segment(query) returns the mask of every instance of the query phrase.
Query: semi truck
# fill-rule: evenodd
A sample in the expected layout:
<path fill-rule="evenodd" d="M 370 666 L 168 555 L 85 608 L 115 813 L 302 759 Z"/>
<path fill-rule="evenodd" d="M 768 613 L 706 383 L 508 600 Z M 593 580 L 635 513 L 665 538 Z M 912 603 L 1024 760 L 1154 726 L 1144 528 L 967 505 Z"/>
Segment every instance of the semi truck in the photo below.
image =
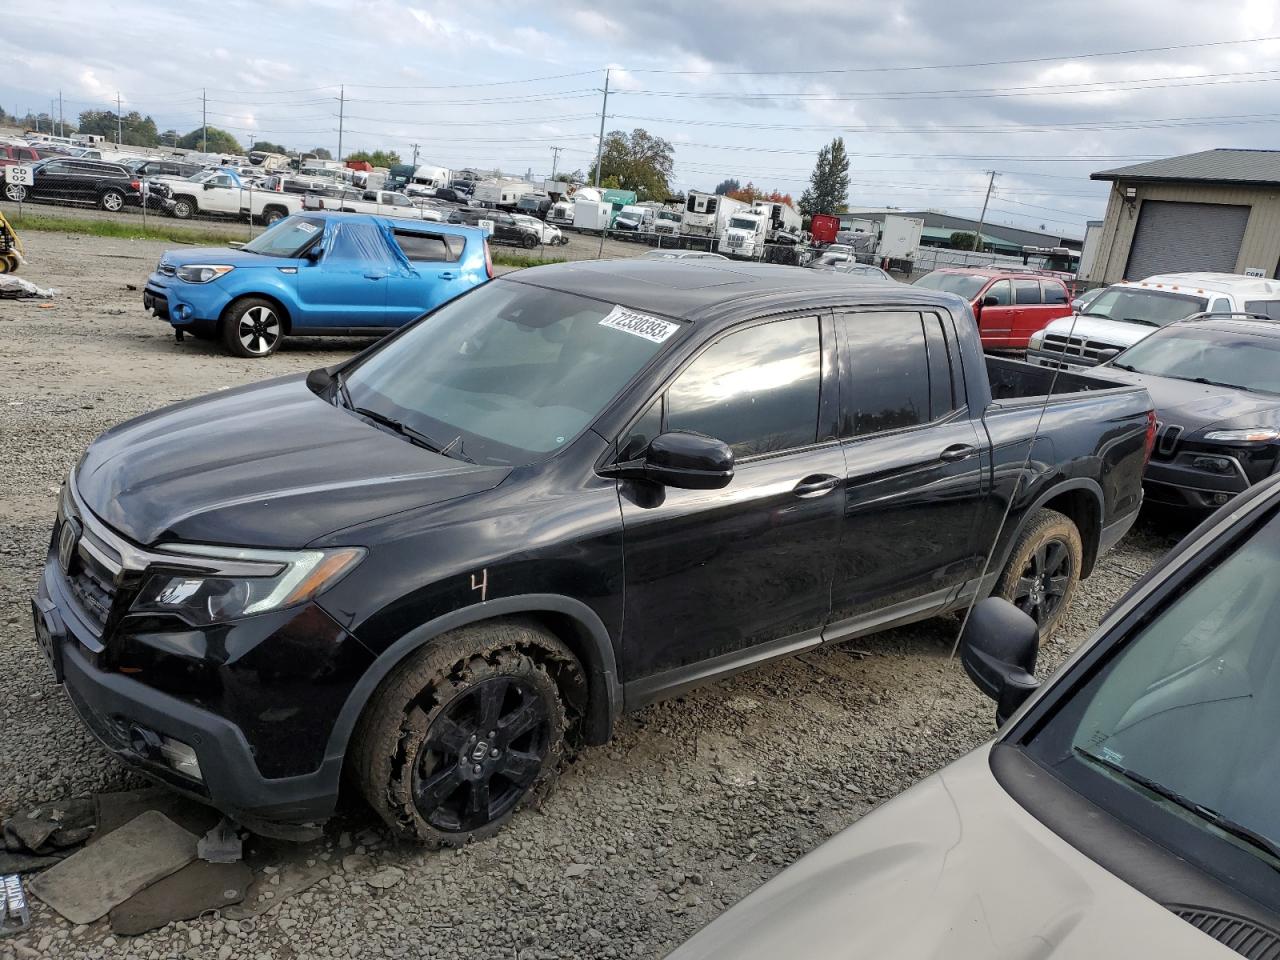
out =
<path fill-rule="evenodd" d="M 750 214 L 751 205 L 726 196 L 690 190 L 687 197 L 684 214 L 681 225 L 681 235 L 691 244 L 700 245 L 709 250 L 715 246 L 717 240 L 723 233 L 730 219 L 737 214 Z"/>
<path fill-rule="evenodd" d="M 768 240 L 769 218 L 765 211 L 753 207 L 750 211 L 735 213 L 729 218 L 717 244 L 717 253 L 739 259 L 759 259 L 762 255 Z"/>

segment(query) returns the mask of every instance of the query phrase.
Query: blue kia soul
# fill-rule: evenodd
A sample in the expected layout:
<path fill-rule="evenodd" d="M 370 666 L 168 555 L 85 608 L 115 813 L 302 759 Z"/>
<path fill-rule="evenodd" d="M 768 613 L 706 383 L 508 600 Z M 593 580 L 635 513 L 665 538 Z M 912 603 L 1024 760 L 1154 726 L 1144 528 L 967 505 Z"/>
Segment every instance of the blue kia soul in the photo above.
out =
<path fill-rule="evenodd" d="M 171 324 L 179 341 L 187 331 L 202 339 L 220 339 L 230 354 L 246 358 L 267 357 L 285 336 L 382 335 L 492 278 L 492 263 L 484 232 L 479 228 L 371 215 L 317 212 L 289 216 L 240 248 L 197 248 L 166 251 L 144 288 L 143 306 Z"/>

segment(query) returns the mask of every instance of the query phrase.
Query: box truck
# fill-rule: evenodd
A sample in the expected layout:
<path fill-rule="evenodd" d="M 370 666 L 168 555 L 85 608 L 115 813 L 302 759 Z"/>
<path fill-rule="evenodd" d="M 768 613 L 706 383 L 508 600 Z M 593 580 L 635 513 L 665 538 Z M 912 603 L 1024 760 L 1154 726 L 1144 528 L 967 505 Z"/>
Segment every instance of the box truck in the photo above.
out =
<path fill-rule="evenodd" d="M 750 205 L 726 196 L 690 191 L 687 196 L 680 234 L 691 242 L 700 243 L 710 249 L 723 232 L 730 218 L 737 214 L 750 212 Z"/>

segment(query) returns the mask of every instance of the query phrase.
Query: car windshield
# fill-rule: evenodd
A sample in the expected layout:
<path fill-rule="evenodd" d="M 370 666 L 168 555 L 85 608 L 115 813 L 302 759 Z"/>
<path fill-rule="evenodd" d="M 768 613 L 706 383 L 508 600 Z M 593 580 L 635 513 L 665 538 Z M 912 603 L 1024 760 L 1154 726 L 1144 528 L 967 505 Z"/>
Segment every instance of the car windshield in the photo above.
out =
<path fill-rule="evenodd" d="M 987 283 L 992 278 L 982 275 L 951 273 L 940 271 L 934 271 L 915 281 L 915 285 L 928 289 L 932 289 L 956 294 L 965 299 L 972 299 Z"/>
<path fill-rule="evenodd" d="M 1198 380 L 1272 394 L 1280 394 L 1280 339 L 1261 335 L 1203 328 L 1195 322 L 1152 335 L 1127 350 L 1113 361 L 1117 367 L 1141 373 L 1192 381 Z"/>
<path fill-rule="evenodd" d="M 679 333 L 679 323 L 645 315 L 596 300 L 507 280 L 494 280 L 438 309 L 382 349 L 375 351 L 351 371 L 345 382 L 353 405 L 377 411 L 445 444 L 458 440 L 457 451 L 480 463 L 515 465 L 536 461 L 570 443 L 663 346 Z"/>
<path fill-rule="evenodd" d="M 301 216 L 292 216 L 279 222 L 244 245 L 242 249 L 250 253 L 287 258 L 295 258 L 323 233 L 324 221 L 320 218 Z"/>
<path fill-rule="evenodd" d="M 1086 307 L 1085 315 L 1149 326 L 1159 327 L 1204 311 L 1207 305 L 1206 299 L 1187 295 L 1135 287 L 1110 287 Z"/>
<path fill-rule="evenodd" d="M 1181 855 L 1198 857 L 1212 869 L 1222 869 L 1218 859 L 1190 836 L 1209 834 L 1217 855 L 1251 854 L 1274 868 L 1280 863 L 1267 849 L 1280 842 L 1280 807 L 1275 798 L 1280 779 L 1280 750 L 1276 750 L 1276 719 L 1280 714 L 1280 645 L 1274 627 L 1280 614 L 1280 594 L 1273 588 L 1280 575 L 1280 518 L 1274 516 L 1191 586 L 1181 588 L 1163 612 L 1140 621 L 1080 685 L 1050 707 L 1055 711 L 1029 742 L 1028 752 L 1088 797 Z"/>
<path fill-rule="evenodd" d="M 822 255 L 810 264 L 811 267 L 817 268 L 834 267 L 840 265 L 847 264 L 851 259 L 848 255 L 839 253 L 835 254 L 827 253 Z"/>

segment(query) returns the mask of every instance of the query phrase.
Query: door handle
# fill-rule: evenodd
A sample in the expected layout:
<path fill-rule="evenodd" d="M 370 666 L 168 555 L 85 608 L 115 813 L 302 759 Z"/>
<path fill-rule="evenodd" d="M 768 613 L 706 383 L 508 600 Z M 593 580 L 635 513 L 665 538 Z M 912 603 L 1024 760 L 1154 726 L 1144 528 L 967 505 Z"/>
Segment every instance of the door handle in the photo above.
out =
<path fill-rule="evenodd" d="M 814 498 L 825 495 L 835 489 L 839 482 L 839 478 L 831 475 L 812 475 L 801 479 L 793 489 L 793 494 L 799 498 Z"/>
<path fill-rule="evenodd" d="M 454 272 L 448 271 L 439 274 L 439 279 L 448 280 L 455 279 L 457 275 Z"/>
<path fill-rule="evenodd" d="M 972 456 L 978 452 L 977 447 L 969 444 L 954 444 L 947 447 L 941 452 L 939 456 L 941 460 L 949 462 L 962 461 Z"/>
<path fill-rule="evenodd" d="M 366 273 L 364 275 L 366 279 L 375 280 L 379 280 L 385 278 L 386 275 L 373 273 Z"/>

